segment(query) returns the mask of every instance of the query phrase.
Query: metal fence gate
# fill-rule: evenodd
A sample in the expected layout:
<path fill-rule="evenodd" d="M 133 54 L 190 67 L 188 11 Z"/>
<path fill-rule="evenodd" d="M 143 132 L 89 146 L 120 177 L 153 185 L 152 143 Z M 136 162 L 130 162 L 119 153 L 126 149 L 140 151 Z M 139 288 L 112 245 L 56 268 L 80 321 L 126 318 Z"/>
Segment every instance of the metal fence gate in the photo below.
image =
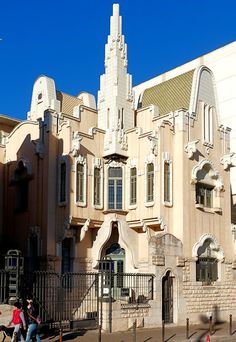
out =
<path fill-rule="evenodd" d="M 122 304 L 137 304 L 148 303 L 149 299 L 153 299 L 153 280 L 154 276 L 150 274 L 140 274 L 104 272 L 94 273 L 68 273 L 62 274 L 53 272 L 41 271 L 37 271 L 32 273 L 25 273 L 20 275 L 19 286 L 19 299 L 24 299 L 28 294 L 32 294 L 35 298 L 39 305 L 40 316 L 44 322 L 48 321 L 55 323 L 66 324 L 76 322 L 87 322 L 84 326 L 97 326 L 99 322 L 99 314 L 102 315 L 101 308 L 101 303 L 109 298 L 113 301 L 118 301 Z M 0 271 L 0 303 L 7 303 L 9 300 L 9 274 L 4 270 Z"/>
<path fill-rule="evenodd" d="M 62 322 L 88 319 L 96 321 L 98 317 L 98 273 L 70 273 L 62 274 L 38 271 L 24 276 L 24 283 L 28 284 L 27 291 L 32 293 L 38 302 L 41 316 L 44 321 Z M 22 292 L 22 297 L 25 297 Z"/>

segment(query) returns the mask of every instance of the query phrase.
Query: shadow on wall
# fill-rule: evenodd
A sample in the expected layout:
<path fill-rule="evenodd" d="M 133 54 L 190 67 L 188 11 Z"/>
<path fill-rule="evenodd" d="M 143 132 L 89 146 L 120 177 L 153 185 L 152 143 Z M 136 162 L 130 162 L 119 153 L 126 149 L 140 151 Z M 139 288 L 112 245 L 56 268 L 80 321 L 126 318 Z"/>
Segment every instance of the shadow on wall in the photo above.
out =
<path fill-rule="evenodd" d="M 209 313 L 209 315 L 204 314 L 200 315 L 199 316 L 199 321 L 204 324 L 209 324 L 209 321 L 211 315 L 212 317 L 212 321 L 213 327 L 218 324 L 222 324 L 226 321 L 220 320 L 219 313 L 219 309 L 217 305 L 214 305 L 211 313 Z"/>

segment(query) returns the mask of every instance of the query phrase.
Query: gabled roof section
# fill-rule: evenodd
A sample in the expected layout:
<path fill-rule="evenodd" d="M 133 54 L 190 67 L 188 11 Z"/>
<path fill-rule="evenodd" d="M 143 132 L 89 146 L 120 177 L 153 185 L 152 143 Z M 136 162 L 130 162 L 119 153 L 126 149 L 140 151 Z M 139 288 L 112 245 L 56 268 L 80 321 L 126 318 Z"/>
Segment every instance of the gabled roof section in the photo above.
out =
<path fill-rule="evenodd" d="M 183 108 L 187 109 L 189 108 L 191 93 L 194 70 L 192 70 L 168 80 L 161 83 L 145 90 L 142 95 L 141 101 L 138 105 L 138 108 L 143 108 L 151 105 L 152 104 L 157 106 L 159 111 L 159 115 L 163 115 L 176 110 Z"/>
<path fill-rule="evenodd" d="M 83 101 L 77 97 L 58 91 L 56 91 L 56 96 L 58 101 L 59 100 L 61 104 L 61 109 L 60 109 L 62 113 L 70 115 L 73 115 L 73 108 L 76 106 L 78 106 L 83 104 Z"/>

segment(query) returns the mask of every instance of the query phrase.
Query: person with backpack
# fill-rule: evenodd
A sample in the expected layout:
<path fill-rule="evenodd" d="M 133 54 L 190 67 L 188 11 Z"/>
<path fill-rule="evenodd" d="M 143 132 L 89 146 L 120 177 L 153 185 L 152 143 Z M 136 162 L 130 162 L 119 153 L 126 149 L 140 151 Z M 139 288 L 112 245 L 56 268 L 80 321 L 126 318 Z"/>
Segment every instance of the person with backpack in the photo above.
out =
<path fill-rule="evenodd" d="M 30 296 L 28 296 L 27 301 L 26 313 L 26 317 L 28 325 L 27 333 L 25 342 L 30 342 L 31 339 L 34 334 L 36 333 L 36 341 L 39 342 L 41 341 L 40 337 L 37 331 L 38 329 L 38 325 L 40 322 L 40 320 L 38 316 L 38 311 L 32 297 Z"/>
<path fill-rule="evenodd" d="M 15 301 L 14 306 L 12 313 L 12 318 L 8 325 L 9 326 L 14 325 L 14 329 L 11 341 L 12 342 L 20 340 L 22 342 L 24 342 L 25 341 L 21 333 L 22 324 L 25 331 L 26 329 L 26 324 L 23 310 L 20 302 L 16 302 Z"/>

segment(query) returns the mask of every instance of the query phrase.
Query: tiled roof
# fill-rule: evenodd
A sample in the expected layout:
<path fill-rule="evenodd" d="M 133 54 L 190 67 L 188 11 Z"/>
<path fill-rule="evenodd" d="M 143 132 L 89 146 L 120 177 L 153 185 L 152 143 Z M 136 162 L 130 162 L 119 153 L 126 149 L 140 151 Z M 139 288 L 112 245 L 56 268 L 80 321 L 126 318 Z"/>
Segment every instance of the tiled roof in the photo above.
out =
<path fill-rule="evenodd" d="M 57 98 L 61 103 L 61 112 L 66 114 L 73 115 L 73 108 L 76 106 L 83 104 L 83 102 L 82 100 L 78 98 L 67 94 L 59 91 L 57 91 Z"/>
<path fill-rule="evenodd" d="M 192 82 L 194 70 L 185 73 L 147 89 L 143 92 L 142 100 L 138 107 L 143 108 L 148 106 L 152 104 L 156 105 L 159 109 L 159 115 L 163 115 L 172 111 L 183 108 L 188 109 L 190 101 Z"/>

